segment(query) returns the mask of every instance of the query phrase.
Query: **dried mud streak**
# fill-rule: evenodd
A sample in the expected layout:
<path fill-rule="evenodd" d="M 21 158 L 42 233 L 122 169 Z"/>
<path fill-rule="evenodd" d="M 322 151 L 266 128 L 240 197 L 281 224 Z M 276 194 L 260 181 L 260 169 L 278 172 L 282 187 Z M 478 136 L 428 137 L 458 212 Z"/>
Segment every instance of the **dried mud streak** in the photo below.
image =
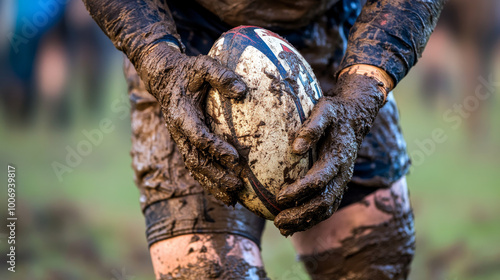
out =
<path fill-rule="evenodd" d="M 300 257 L 313 280 L 335 279 L 348 280 L 375 279 L 379 280 L 407 279 L 415 249 L 415 236 L 413 215 L 406 205 L 405 197 L 400 197 L 392 188 L 388 197 L 386 193 L 375 193 L 374 200 L 376 208 L 383 213 L 389 214 L 393 217 L 386 222 L 376 225 L 359 227 L 354 229 L 351 236 L 341 241 L 343 247 L 330 249 L 314 255 Z"/>
<path fill-rule="evenodd" d="M 371 279 L 384 280 L 407 279 L 410 269 L 410 265 L 414 255 L 415 249 L 415 242 L 413 220 L 413 216 L 410 212 L 399 217 L 395 217 L 388 221 L 379 225 L 356 228 L 352 233 L 351 237 L 347 238 L 342 241 L 342 247 L 329 250 L 313 256 L 304 256 L 300 257 L 312 279 L 317 280 L 335 279 L 344 280 L 360 280 Z"/>
<path fill-rule="evenodd" d="M 251 147 L 246 147 L 239 142 L 236 133 L 234 125 L 232 111 L 232 101 L 222 96 L 220 96 L 223 109 L 223 115 L 230 131 L 231 135 L 226 137 L 227 141 L 237 149 L 240 155 L 238 166 L 239 171 L 237 171 L 239 175 L 246 178 L 250 183 L 255 193 L 264 205 L 273 215 L 277 215 L 281 210 L 276 203 L 275 195 L 268 191 L 257 178 L 249 166 L 248 157 Z M 260 213 L 255 213 L 260 216 Z"/>
<path fill-rule="evenodd" d="M 202 246 L 199 252 L 193 251 L 188 251 L 187 254 L 198 253 L 198 259 L 197 263 L 176 267 L 172 272 L 160 275 L 160 280 L 182 280 L 205 279 L 255 279 L 255 275 L 259 279 L 268 280 L 266 273 L 263 267 L 250 265 L 244 258 L 240 258 L 234 255 L 227 255 L 238 242 L 242 242 L 241 237 L 236 236 L 234 242 L 229 243 L 225 235 L 218 234 L 209 236 L 206 242 L 210 242 L 213 247 L 217 250 L 219 261 L 207 258 L 206 254 L 206 247 Z M 200 238 L 195 235 L 193 242 L 199 242 Z"/>
<path fill-rule="evenodd" d="M 299 67 L 302 66 L 306 71 L 305 67 L 295 53 L 283 51 L 279 53 L 279 57 L 287 61 L 291 71 L 289 75 L 285 79 L 288 83 L 293 89 L 296 94 L 295 95 L 285 90 L 296 103 L 301 104 L 300 100 L 297 96 L 300 90 L 299 88 L 298 81 L 300 77 L 300 71 Z M 307 83 L 303 84 L 305 92 L 310 99 L 313 104 L 316 104 L 318 101 L 310 84 L 306 82 Z M 311 148 L 308 152 L 308 159 L 309 169 L 311 168 L 314 162 L 313 154 L 314 152 Z M 291 146 L 295 137 L 289 141 Z M 299 110 L 303 110 L 302 107 L 296 109 Z M 305 122 L 302 119 L 301 122 Z"/>
<path fill-rule="evenodd" d="M 163 200 L 152 204 L 146 209 L 144 214 L 146 219 L 146 233 L 149 245 L 162 240 L 185 234 L 200 233 L 228 233 L 244 237 L 252 241 L 259 246 L 264 225 L 264 220 L 252 213 L 241 205 L 237 205 L 233 208 L 224 205 L 211 196 L 201 193 L 200 194 L 190 195 Z"/>
<path fill-rule="evenodd" d="M 270 79 L 271 79 L 271 82 L 269 87 L 269 91 L 273 93 L 274 93 L 278 100 L 280 106 L 283 105 L 282 96 L 283 98 L 283 93 L 285 88 L 285 84 L 282 81 L 279 76 L 274 75 L 270 72 L 266 71 L 266 69 L 263 69 L 264 74 Z"/>
<path fill-rule="evenodd" d="M 158 201 L 175 197 L 203 193 L 203 189 L 196 180 L 192 178 L 185 166 L 182 156 L 164 124 L 164 120 L 161 114 L 160 107 L 156 99 L 147 92 L 144 85 L 137 74 L 133 66 L 129 61 L 125 59 L 124 66 L 124 72 L 128 86 L 131 109 L 132 143 L 131 154 L 134 173 L 134 180 L 141 193 L 141 206 L 143 210 L 149 205 Z"/>
<path fill-rule="evenodd" d="M 289 76 L 284 79 L 289 82 L 292 87 L 295 93 L 299 93 L 299 86 L 297 81 L 300 79 L 300 66 L 305 70 L 307 69 L 302 63 L 295 53 L 293 52 L 281 51 L 278 56 L 287 62 L 291 69 L 291 72 Z M 318 100 L 315 96 L 315 94 L 310 84 L 306 82 L 307 83 L 303 84 L 305 92 L 310 99 L 313 104 L 316 104 Z"/>

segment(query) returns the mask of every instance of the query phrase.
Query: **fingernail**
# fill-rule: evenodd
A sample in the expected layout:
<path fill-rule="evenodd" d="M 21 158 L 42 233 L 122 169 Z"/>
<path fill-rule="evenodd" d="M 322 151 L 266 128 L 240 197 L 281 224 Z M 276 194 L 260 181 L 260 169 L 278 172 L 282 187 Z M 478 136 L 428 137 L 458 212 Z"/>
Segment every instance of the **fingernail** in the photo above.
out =
<path fill-rule="evenodd" d="M 304 139 L 300 137 L 299 137 L 295 139 L 292 146 L 293 153 L 300 154 L 304 154 L 309 148 L 309 143 Z"/>
<path fill-rule="evenodd" d="M 231 167 L 232 166 L 238 162 L 238 157 L 237 155 L 229 154 L 225 154 L 227 155 L 222 155 L 220 160 L 223 165 L 227 167 Z"/>
<path fill-rule="evenodd" d="M 220 155 L 220 159 L 221 163 L 227 167 L 229 167 L 229 165 L 233 165 L 237 163 L 239 158 L 239 155 L 237 150 L 231 144 L 227 143 L 224 142 L 222 146 L 219 148 L 223 149 L 223 153 Z"/>
<path fill-rule="evenodd" d="M 276 198 L 276 202 L 281 206 L 287 202 L 285 197 L 282 195 L 278 195 Z"/>
<path fill-rule="evenodd" d="M 289 186 L 278 193 L 276 200 L 277 200 L 278 204 L 285 206 L 285 205 L 289 204 L 290 196 L 291 196 L 293 192 L 291 189 L 291 185 Z"/>
<path fill-rule="evenodd" d="M 242 97 L 245 93 L 247 89 L 247 87 L 244 82 L 243 82 L 239 80 L 234 80 L 230 87 L 230 91 L 237 97 Z"/>
<path fill-rule="evenodd" d="M 282 203 L 286 198 L 286 189 L 285 189 L 281 191 L 280 191 L 276 197 L 276 199 L 278 203 Z"/>
<path fill-rule="evenodd" d="M 292 234 L 294 233 L 289 230 L 284 230 L 280 229 L 280 233 L 285 237 L 290 237 L 288 236 L 294 235 Z"/>

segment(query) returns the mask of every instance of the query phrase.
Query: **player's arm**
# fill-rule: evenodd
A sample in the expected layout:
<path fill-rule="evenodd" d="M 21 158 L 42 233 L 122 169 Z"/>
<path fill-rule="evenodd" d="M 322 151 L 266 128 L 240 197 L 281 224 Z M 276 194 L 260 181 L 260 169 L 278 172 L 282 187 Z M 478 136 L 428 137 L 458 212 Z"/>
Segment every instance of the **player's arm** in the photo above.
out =
<path fill-rule="evenodd" d="M 238 162 L 238 154 L 235 148 L 210 132 L 204 121 L 201 103 L 208 85 L 215 88 L 228 98 L 242 98 L 246 92 L 246 86 L 237 75 L 208 56 L 191 57 L 182 53 L 183 48 L 173 20 L 165 1 L 155 0 L 83 0 L 91 15 L 105 33 L 112 41 L 116 48 L 124 52 L 135 67 L 148 90 L 160 103 L 170 132 L 184 158 L 185 164 L 195 178 L 214 196 L 227 204 L 236 204 L 236 191 L 242 186 L 242 182 L 230 168 Z"/>
<path fill-rule="evenodd" d="M 302 154 L 308 151 L 314 144 L 318 143 L 319 157 L 317 161 L 306 175 L 278 193 L 277 201 L 285 208 L 275 219 L 275 224 L 285 236 L 294 232 L 307 229 L 331 216 L 338 208 L 347 184 L 351 178 L 358 149 L 363 139 L 370 129 L 390 90 L 405 76 L 421 55 L 446 0 L 368 0 L 350 33 L 347 51 L 341 64 L 342 69 L 339 73 L 335 90 L 325 95 L 314 108 L 309 118 L 301 128 L 292 146 L 295 153 Z"/>

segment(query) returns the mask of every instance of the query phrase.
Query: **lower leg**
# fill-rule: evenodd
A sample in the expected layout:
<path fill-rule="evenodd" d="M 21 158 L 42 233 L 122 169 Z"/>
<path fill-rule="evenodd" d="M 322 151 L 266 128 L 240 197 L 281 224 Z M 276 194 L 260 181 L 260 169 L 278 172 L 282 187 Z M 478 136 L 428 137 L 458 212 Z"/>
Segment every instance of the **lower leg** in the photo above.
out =
<path fill-rule="evenodd" d="M 355 280 L 368 279 L 406 279 L 408 275 L 411 261 L 414 253 L 414 237 L 413 218 L 407 194 L 406 184 L 404 179 L 397 182 L 387 189 L 381 189 L 366 197 L 363 201 L 348 206 L 340 210 L 331 217 L 308 231 L 294 235 L 292 240 L 308 272 L 314 280 L 325 279 Z"/>
<path fill-rule="evenodd" d="M 171 238 L 154 243 L 150 249 L 153 265 L 157 279 L 242 279 L 267 279 L 260 253 L 258 246 L 253 242 L 246 238 L 237 235 L 225 234 L 220 233 L 218 234 L 191 234 L 183 235 Z"/>

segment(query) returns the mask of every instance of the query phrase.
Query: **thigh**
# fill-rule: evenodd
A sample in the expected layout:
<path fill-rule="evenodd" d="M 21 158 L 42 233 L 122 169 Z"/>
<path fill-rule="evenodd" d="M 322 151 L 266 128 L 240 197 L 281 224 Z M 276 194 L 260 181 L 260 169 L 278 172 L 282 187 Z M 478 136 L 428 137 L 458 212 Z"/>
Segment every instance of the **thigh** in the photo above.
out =
<path fill-rule="evenodd" d="M 292 237 L 292 241 L 309 274 L 314 279 L 406 279 L 409 272 L 409 268 L 414 252 L 414 235 L 413 218 L 405 178 L 401 178 L 389 188 L 379 189 L 362 200 L 345 207 L 338 211 L 330 218 L 307 231 L 297 233 Z"/>

